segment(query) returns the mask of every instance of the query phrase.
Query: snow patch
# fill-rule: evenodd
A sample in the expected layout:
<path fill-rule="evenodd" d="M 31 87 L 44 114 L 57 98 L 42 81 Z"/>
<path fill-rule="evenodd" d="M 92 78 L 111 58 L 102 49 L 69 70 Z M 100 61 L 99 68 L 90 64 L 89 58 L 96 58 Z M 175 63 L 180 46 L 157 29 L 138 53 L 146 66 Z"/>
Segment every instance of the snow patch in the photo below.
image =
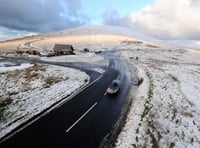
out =
<path fill-rule="evenodd" d="M 17 66 L 5 66 L 5 63 L 1 63 L 0 66 L 0 73 L 11 71 L 19 70 L 31 67 L 32 65 L 33 67 L 33 64 L 27 63 L 22 63 L 21 65 Z"/>
<path fill-rule="evenodd" d="M 86 54 L 70 55 L 57 56 L 53 57 L 43 57 L 40 59 L 47 61 L 63 62 L 95 62 L 102 61 L 104 58 L 100 56 L 93 53 L 88 53 Z"/>

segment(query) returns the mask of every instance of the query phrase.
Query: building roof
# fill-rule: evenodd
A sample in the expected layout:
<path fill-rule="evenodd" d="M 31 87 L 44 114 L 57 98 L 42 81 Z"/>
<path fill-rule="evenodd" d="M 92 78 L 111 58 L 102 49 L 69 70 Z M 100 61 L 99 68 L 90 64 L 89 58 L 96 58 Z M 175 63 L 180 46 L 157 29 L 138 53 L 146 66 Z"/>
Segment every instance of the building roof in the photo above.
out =
<path fill-rule="evenodd" d="M 70 51 L 68 50 L 73 51 L 74 50 L 72 45 L 66 44 L 55 44 L 54 49 L 53 47 L 54 52 L 55 50 L 58 51 L 67 51 L 65 50 Z"/>

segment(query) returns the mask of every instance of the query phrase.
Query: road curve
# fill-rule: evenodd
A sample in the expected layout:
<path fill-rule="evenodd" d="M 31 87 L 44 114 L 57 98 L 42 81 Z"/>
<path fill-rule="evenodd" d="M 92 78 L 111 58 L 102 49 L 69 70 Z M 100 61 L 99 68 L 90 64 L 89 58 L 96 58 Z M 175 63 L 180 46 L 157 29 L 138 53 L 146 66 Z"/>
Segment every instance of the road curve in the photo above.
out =
<path fill-rule="evenodd" d="M 91 65 L 94 65 L 92 64 L 86 64 L 82 65 L 79 63 L 59 62 L 57 62 L 45 61 L 34 58 L 28 58 L 12 57 L 0 56 L 1 59 L 2 57 L 2 61 L 9 60 L 15 60 L 15 62 L 18 61 L 22 61 L 36 64 L 37 63 L 43 64 L 54 65 L 66 67 L 77 69 L 86 73 L 90 76 L 90 82 L 91 82 L 97 79 L 101 74 L 99 72 L 92 70 L 90 70 Z M 100 66 L 102 67 L 100 68 L 106 68 L 104 67 Z M 95 65 L 98 66 L 100 65 Z"/>
<path fill-rule="evenodd" d="M 37 119 L 33 119 L 27 123 L 21 126 L 11 133 L 5 137 L 0 141 L 0 147 L 2 148 L 13 147 L 11 148 L 39 147 L 43 148 L 46 147 L 65 147 L 74 148 L 83 147 L 92 148 L 99 147 L 105 139 L 110 133 L 113 129 L 118 120 L 125 103 L 127 99 L 127 95 L 131 86 L 130 80 L 125 73 L 126 73 L 126 69 L 124 64 L 120 60 L 116 58 L 111 58 L 109 66 L 107 70 L 99 79 L 92 83 L 85 89 L 80 93 L 71 99 L 67 100 L 63 103 L 46 112 Z M 119 75 L 123 76 L 121 79 L 122 82 L 120 91 L 115 95 L 108 96 L 104 94 L 108 86 L 112 81 L 112 80 L 117 78 Z"/>

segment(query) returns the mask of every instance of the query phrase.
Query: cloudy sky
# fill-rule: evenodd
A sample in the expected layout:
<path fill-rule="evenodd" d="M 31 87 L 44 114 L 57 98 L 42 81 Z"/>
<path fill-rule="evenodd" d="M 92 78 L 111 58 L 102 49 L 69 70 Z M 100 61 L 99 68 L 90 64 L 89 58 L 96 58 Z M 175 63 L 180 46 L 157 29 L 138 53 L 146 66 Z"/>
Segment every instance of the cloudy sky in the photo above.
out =
<path fill-rule="evenodd" d="M 31 35 L 36 33 L 60 30 L 85 25 L 109 25 L 122 26 L 132 28 L 136 28 L 141 31 L 152 36 L 162 39 L 181 39 L 200 40 L 200 0 L 103 0 L 99 1 L 91 0 L 33 0 L 30 1 L 26 0 L 16 0 L 12 1 L 6 0 L 0 0 L 0 40 L 4 40 L 12 38 L 19 37 L 26 35 Z"/>

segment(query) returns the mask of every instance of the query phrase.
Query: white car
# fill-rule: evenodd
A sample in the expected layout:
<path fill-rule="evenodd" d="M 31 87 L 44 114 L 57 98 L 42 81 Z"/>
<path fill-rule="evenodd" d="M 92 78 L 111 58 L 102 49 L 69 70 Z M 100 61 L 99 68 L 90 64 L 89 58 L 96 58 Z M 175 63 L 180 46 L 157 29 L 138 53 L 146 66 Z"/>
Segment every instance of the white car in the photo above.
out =
<path fill-rule="evenodd" d="M 113 80 L 111 84 L 111 86 L 110 84 L 106 91 L 106 94 L 115 94 L 119 91 L 120 87 L 120 82 L 117 78 L 116 80 Z"/>

